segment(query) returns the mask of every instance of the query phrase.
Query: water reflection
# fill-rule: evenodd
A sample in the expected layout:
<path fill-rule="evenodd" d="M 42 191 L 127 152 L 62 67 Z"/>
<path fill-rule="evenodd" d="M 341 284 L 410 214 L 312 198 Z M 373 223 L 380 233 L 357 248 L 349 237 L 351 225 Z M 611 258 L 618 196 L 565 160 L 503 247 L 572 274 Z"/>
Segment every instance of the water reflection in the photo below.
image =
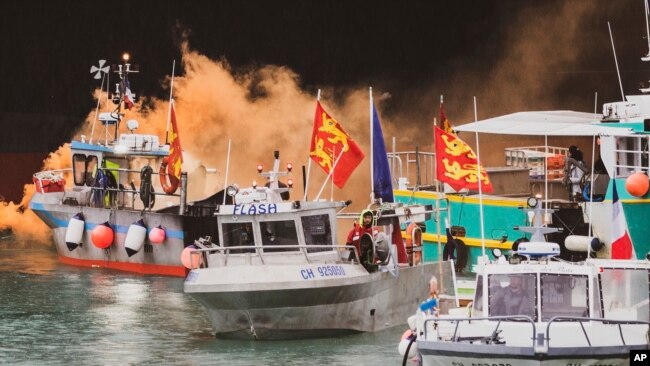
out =
<path fill-rule="evenodd" d="M 402 364 L 395 347 L 404 329 L 400 327 L 373 334 L 363 334 L 331 339 L 264 342 L 218 340 L 214 338 L 209 321 L 202 308 L 182 291 L 182 279 L 133 275 L 102 269 L 80 268 L 58 264 L 56 253 L 42 248 L 19 247 L 2 244 L 0 248 L 0 319 L 0 364 L 40 364 L 57 365 L 80 364 L 146 364 L 192 365 L 199 364 L 222 365 L 270 365 L 283 364 L 300 365 L 323 364 L 331 365 Z"/>

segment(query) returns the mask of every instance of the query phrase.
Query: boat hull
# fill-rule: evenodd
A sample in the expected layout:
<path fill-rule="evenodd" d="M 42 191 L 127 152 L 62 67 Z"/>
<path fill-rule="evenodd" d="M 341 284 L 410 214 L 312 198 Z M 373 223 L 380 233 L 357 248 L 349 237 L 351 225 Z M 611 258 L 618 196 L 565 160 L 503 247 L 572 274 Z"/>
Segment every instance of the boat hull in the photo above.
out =
<path fill-rule="evenodd" d="M 407 317 L 412 314 L 415 306 L 426 298 L 429 280 L 437 271 L 437 264 L 431 263 L 425 265 L 399 268 L 399 275 L 395 276 L 389 272 L 380 272 L 314 282 L 301 278 L 294 281 L 281 281 L 274 284 L 255 284 L 227 287 L 194 286 L 191 272 L 185 285 L 185 291 L 204 306 L 210 318 L 217 337 L 243 339 L 293 339 L 311 337 L 321 337 L 358 332 L 372 332 L 399 325 L 405 325 Z M 361 267 L 357 265 L 341 265 L 346 273 L 355 273 L 352 267 Z M 282 271 L 299 273 L 297 267 L 293 270 L 285 267 Z M 266 268 L 270 273 L 276 270 Z"/>
<path fill-rule="evenodd" d="M 557 366 L 598 365 L 625 366 L 629 365 L 629 355 L 630 350 L 648 349 L 647 344 L 610 347 L 581 347 L 561 348 L 545 353 L 537 352 L 533 347 L 512 347 L 488 345 L 440 343 L 417 341 L 418 351 L 422 358 L 422 365 L 427 366 L 521 366 Z"/>
<path fill-rule="evenodd" d="M 183 277 L 188 273 L 180 259 L 188 233 L 184 227 L 190 219 L 195 225 L 206 218 L 187 218 L 181 215 L 170 213 L 144 212 L 140 210 L 98 208 L 62 204 L 52 198 L 55 194 L 44 194 L 36 193 L 30 202 L 30 207 L 40 219 L 52 229 L 53 241 L 60 261 L 70 265 L 99 268 L 105 268 L 142 274 L 161 275 Z M 125 248 L 126 237 L 129 226 L 142 217 L 148 229 L 161 225 L 165 228 L 165 240 L 159 244 L 151 243 L 146 237 L 141 250 L 129 257 Z M 85 219 L 84 230 L 81 245 L 70 251 L 65 240 L 67 228 L 71 218 L 79 212 L 83 212 Z M 114 232 L 114 240 L 107 249 L 98 248 L 91 242 L 91 232 L 98 224 L 109 222 Z"/>

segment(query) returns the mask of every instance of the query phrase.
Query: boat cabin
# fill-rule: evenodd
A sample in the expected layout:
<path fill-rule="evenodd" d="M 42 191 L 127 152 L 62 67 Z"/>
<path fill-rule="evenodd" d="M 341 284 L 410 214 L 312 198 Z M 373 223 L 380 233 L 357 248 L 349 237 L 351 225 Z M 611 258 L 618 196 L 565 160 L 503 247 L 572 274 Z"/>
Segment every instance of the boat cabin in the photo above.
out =
<path fill-rule="evenodd" d="M 227 260 L 229 264 L 273 263 L 273 253 L 282 253 L 282 262 L 286 263 L 291 254 L 295 254 L 297 262 L 303 262 L 309 253 L 332 251 L 337 237 L 336 218 L 337 211 L 346 206 L 344 202 L 328 202 L 322 201 L 312 202 L 296 201 L 290 202 L 282 200 L 281 195 L 282 188 L 257 187 L 247 188 L 240 191 L 234 186 L 226 190 L 233 199 L 233 204 L 220 205 L 215 213 L 218 223 L 218 241 L 222 250 L 210 256 L 223 263 Z"/>
<path fill-rule="evenodd" d="M 535 322 L 547 322 L 556 317 L 585 318 L 601 318 L 621 320 L 650 320 L 650 290 L 648 284 L 650 272 L 649 267 L 634 266 L 633 262 L 625 264 L 619 261 L 595 260 L 582 265 L 561 262 L 531 261 L 519 264 L 502 263 L 486 265 L 478 271 L 475 297 L 472 306 L 472 317 L 513 316 L 523 315 L 528 316 Z"/>

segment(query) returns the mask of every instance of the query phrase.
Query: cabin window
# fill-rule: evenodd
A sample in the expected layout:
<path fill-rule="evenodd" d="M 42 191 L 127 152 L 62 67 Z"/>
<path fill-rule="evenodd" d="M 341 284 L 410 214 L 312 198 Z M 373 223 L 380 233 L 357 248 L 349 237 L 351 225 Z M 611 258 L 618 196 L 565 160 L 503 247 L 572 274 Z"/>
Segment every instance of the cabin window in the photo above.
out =
<path fill-rule="evenodd" d="M 650 296 L 649 281 L 649 272 L 645 269 L 622 269 L 602 268 L 599 277 L 601 288 L 601 302 L 604 318 L 626 320 L 636 320 L 649 321 L 650 314 L 649 303 Z"/>
<path fill-rule="evenodd" d="M 542 302 L 541 307 L 542 317 L 542 321 L 547 321 L 556 316 L 579 317 L 589 317 L 588 286 L 588 277 L 584 275 L 541 274 L 540 278 L 541 282 L 541 298 Z"/>
<path fill-rule="evenodd" d="M 321 214 L 319 215 L 303 216 L 301 218 L 306 245 L 332 245 L 332 234 L 330 226 L 329 214 Z M 331 250 L 327 248 L 308 248 L 308 253 Z"/>
<path fill-rule="evenodd" d="M 73 168 L 74 184 L 78 186 L 84 185 L 86 180 L 86 155 L 82 154 L 73 154 Z"/>
<path fill-rule="evenodd" d="M 241 248 L 230 250 L 229 253 L 233 254 L 254 252 L 254 246 L 255 244 L 253 232 L 253 226 L 251 222 L 239 222 L 237 223 L 227 223 L 223 224 L 223 242 L 225 247 L 252 247 L 250 248 Z"/>
<path fill-rule="evenodd" d="M 83 186 L 84 184 L 88 186 L 93 186 L 95 182 L 97 170 L 98 162 L 97 156 L 91 155 L 87 156 L 83 154 L 73 154 L 73 170 L 74 184 L 78 186 Z"/>
<path fill-rule="evenodd" d="M 474 299 L 472 307 L 473 307 L 472 314 L 473 317 L 483 317 L 483 276 L 478 275 L 476 282 L 476 286 Z"/>
<path fill-rule="evenodd" d="M 297 251 L 299 242 L 298 241 L 296 226 L 294 220 L 287 220 L 283 221 L 272 221 L 260 222 L 260 230 L 262 238 L 262 244 L 264 248 L 264 252 L 274 252 Z M 286 245 L 296 246 L 296 248 L 273 248 L 273 246 L 288 246 Z"/>
<path fill-rule="evenodd" d="M 535 321 L 537 320 L 536 313 L 537 305 L 536 274 L 496 274 L 488 276 L 489 295 L 488 304 L 489 316 L 528 316 Z"/>
<path fill-rule="evenodd" d="M 97 156 L 91 155 L 86 157 L 85 176 L 85 184 L 88 186 L 93 186 L 95 182 L 97 173 L 98 164 L 98 160 Z"/>

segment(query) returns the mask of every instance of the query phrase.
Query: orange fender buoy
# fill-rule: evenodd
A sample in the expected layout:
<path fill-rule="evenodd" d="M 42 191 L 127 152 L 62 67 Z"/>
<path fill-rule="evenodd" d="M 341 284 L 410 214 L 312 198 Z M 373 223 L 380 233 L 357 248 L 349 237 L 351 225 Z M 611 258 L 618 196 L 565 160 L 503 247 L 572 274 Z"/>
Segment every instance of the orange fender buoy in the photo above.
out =
<path fill-rule="evenodd" d="M 638 172 L 631 175 L 626 179 L 625 184 L 626 189 L 629 194 L 636 197 L 642 197 L 646 195 L 650 186 L 649 178 L 643 173 Z"/>
<path fill-rule="evenodd" d="M 199 255 L 191 255 L 191 253 L 197 249 L 194 245 L 189 245 L 182 250 L 181 257 L 181 261 L 184 267 L 188 269 L 198 269 L 202 262 L 202 257 Z"/>
<path fill-rule="evenodd" d="M 114 234 L 113 230 L 108 222 L 103 223 L 98 225 L 92 230 L 91 235 L 91 240 L 93 244 L 97 247 L 101 249 L 105 249 L 111 246 L 114 239 Z"/>
<path fill-rule="evenodd" d="M 168 157 L 165 157 L 162 162 L 159 169 L 159 173 L 160 183 L 163 190 L 166 194 L 173 194 L 177 189 L 179 185 L 179 179 L 172 174 L 173 167 L 170 165 L 168 165 Z M 167 181 L 167 176 L 169 176 L 169 184 Z"/>
<path fill-rule="evenodd" d="M 157 225 L 159 226 L 155 227 L 150 231 L 148 236 L 151 243 L 154 244 L 161 244 L 164 242 L 166 234 L 164 229 L 161 225 Z"/>

